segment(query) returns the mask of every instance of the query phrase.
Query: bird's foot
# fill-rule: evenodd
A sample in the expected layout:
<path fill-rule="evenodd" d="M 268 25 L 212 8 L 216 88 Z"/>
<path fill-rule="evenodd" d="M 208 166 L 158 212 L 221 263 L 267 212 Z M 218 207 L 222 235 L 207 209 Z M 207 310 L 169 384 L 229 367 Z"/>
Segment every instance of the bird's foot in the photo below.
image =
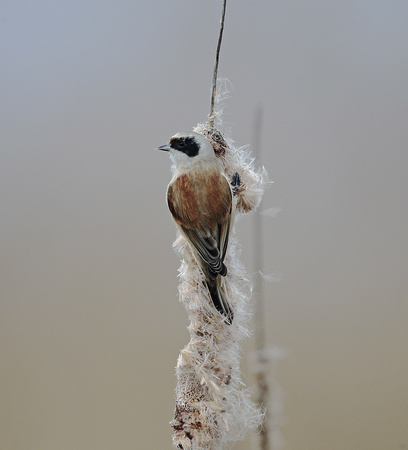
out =
<path fill-rule="evenodd" d="M 239 190 L 239 189 L 241 185 L 241 180 L 238 172 L 237 172 L 233 175 L 231 183 L 233 194 L 235 196 Z"/>

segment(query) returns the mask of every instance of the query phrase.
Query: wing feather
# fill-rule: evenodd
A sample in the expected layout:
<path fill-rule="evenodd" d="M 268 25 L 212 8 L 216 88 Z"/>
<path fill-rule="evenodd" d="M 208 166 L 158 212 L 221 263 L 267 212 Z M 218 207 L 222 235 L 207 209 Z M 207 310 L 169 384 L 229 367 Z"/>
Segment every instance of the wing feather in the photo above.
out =
<path fill-rule="evenodd" d="M 168 188 L 167 197 L 168 204 L 174 220 L 180 228 L 183 234 L 191 244 L 193 249 L 215 278 L 219 274 L 225 276 L 227 272 L 224 261 L 227 250 L 232 217 L 232 190 L 227 180 L 219 171 L 206 176 L 198 175 L 194 176 L 185 174 L 177 178 Z"/>

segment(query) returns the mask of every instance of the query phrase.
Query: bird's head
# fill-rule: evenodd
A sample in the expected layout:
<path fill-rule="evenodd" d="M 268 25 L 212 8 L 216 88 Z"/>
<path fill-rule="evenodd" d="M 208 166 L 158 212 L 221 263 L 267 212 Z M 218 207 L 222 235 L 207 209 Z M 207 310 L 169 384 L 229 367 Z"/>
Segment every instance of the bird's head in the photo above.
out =
<path fill-rule="evenodd" d="M 194 165 L 200 162 L 212 162 L 216 161 L 216 155 L 210 141 L 200 134 L 193 132 L 180 132 L 171 137 L 169 144 L 158 147 L 160 150 L 169 151 L 172 159 L 177 168 L 182 166 L 186 167 Z"/>

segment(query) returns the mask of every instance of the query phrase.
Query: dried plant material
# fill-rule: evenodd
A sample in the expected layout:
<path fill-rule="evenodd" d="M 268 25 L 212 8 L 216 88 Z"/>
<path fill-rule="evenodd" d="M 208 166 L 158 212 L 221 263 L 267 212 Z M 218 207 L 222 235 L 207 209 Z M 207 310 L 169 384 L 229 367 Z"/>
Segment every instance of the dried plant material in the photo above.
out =
<path fill-rule="evenodd" d="M 241 440 L 250 430 L 255 430 L 263 421 L 263 414 L 252 401 L 241 379 L 240 366 L 240 349 L 242 341 L 249 336 L 248 323 L 250 316 L 251 283 L 243 266 L 240 262 L 236 238 L 233 233 L 231 237 L 225 262 L 229 272 L 223 279 L 223 288 L 234 311 L 234 320 L 230 326 L 211 304 L 211 299 L 201 270 L 185 238 L 179 235 L 174 245 L 182 260 L 180 271 L 180 299 L 188 313 L 190 321 L 189 327 L 190 341 L 180 354 L 176 370 L 177 380 L 175 413 L 172 422 L 174 447 L 181 449 L 221 449 L 229 441 Z M 236 192 L 237 215 L 253 210 L 259 205 L 264 191 L 265 181 L 265 171 L 257 172 L 253 166 L 253 158 L 249 155 L 248 147 L 236 148 L 232 140 L 207 124 L 200 124 L 193 130 L 209 139 L 222 163 L 227 179 L 232 179 L 235 173 L 239 174 L 241 184 Z"/>

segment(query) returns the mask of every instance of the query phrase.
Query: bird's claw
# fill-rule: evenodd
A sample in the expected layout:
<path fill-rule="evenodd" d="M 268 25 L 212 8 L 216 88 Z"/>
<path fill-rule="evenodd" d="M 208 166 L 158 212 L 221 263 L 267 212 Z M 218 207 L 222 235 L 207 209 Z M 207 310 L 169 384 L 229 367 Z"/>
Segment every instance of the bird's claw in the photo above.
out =
<path fill-rule="evenodd" d="M 233 194 L 235 196 L 239 190 L 241 183 L 240 174 L 237 172 L 233 175 L 231 183 Z"/>

